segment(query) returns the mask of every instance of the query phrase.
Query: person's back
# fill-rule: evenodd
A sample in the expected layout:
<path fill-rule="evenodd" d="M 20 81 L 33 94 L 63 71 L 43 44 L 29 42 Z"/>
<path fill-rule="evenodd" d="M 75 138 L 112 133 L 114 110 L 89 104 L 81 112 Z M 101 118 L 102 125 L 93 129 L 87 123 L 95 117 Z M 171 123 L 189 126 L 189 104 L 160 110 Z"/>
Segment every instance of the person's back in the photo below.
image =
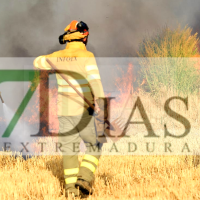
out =
<path fill-rule="evenodd" d="M 34 65 L 36 66 L 40 66 L 40 69 L 51 69 L 50 65 L 42 59 L 50 58 L 57 67 L 60 70 L 67 71 L 66 75 L 69 80 L 93 105 L 94 101 L 93 93 L 97 97 L 104 97 L 104 94 L 100 78 L 99 72 L 93 53 L 87 51 L 86 46 L 81 42 L 74 41 L 67 44 L 66 49 L 58 51 L 44 57 L 39 57 L 35 60 Z M 83 100 L 63 79 L 59 74 L 56 74 L 58 86 L 58 116 L 72 116 L 80 114 L 89 107 Z M 75 102 L 74 97 L 76 100 Z"/>

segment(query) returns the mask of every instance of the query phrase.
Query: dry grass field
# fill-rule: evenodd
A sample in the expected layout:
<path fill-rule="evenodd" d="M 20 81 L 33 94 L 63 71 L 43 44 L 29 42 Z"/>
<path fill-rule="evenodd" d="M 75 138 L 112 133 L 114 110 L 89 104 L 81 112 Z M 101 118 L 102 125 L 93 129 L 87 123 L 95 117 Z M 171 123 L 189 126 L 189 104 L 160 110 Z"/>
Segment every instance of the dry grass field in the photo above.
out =
<path fill-rule="evenodd" d="M 93 195 L 88 198 L 92 200 L 109 199 L 113 200 L 116 199 L 155 200 L 160 199 L 181 200 L 200 199 L 200 175 L 199 156 L 101 156 L 100 163 L 95 175 L 94 189 L 95 191 Z M 63 192 L 63 185 L 64 181 L 63 177 L 62 158 L 61 156 L 49 156 L 33 157 L 25 161 L 22 157 L 0 156 L 0 200 L 36 200 L 34 199 L 43 200 L 60 200 L 65 199 Z"/>
<path fill-rule="evenodd" d="M 182 155 L 160 156 L 156 155 L 150 156 L 138 156 L 136 152 L 136 155 L 103 155 L 101 156 L 98 168 L 95 174 L 94 190 L 94 194 L 87 199 L 91 200 L 110 199 L 120 199 L 149 200 L 167 199 L 174 200 L 185 200 L 200 199 L 200 156 L 190 155 L 191 156 Z M 51 155 L 35 157 L 25 160 L 21 157 L 17 157 L 0 155 L 0 200 L 50 200 L 65 200 L 63 188 L 64 180 L 63 176 L 62 155 Z M 180 123 L 166 115 L 163 108 L 166 99 L 174 95 L 171 93 L 160 93 L 159 101 L 154 100 L 141 91 L 138 95 L 140 97 L 150 121 L 155 131 L 163 128 L 163 124 L 167 123 L 168 128 L 172 127 L 183 130 L 184 128 Z M 191 122 L 191 126 L 198 128 L 200 119 L 198 114 L 200 111 L 198 106 L 199 98 L 196 96 L 190 96 L 188 100 L 189 102 L 188 110 L 185 109 L 185 105 L 177 101 L 171 104 L 172 109 L 186 117 Z M 146 132 L 145 125 L 132 125 L 131 129 L 131 133 L 140 131 Z M 141 119 L 140 113 L 137 110 L 134 116 L 134 120 Z M 132 103 L 127 105 L 130 107 L 136 101 L 137 95 L 132 98 Z M 50 141 L 48 148 L 50 154 L 53 147 Z M 118 141 L 121 146 L 125 144 L 122 140 Z M 125 115 L 129 116 L 130 108 Z M 104 145 L 107 148 L 109 144 Z M 80 162 L 82 157 L 80 154 Z"/>
<path fill-rule="evenodd" d="M 178 200 L 185 200 L 200 199 L 200 157 L 197 155 L 185 156 L 187 155 L 155 156 L 138 156 L 136 152 L 136 155 L 102 155 L 98 168 L 95 174 L 94 190 L 94 194 L 87 199 L 93 200 L 108 199 L 114 200 L 115 199 L 154 200 L 163 199 Z M 25 160 L 21 157 L 6 156 L 0 155 L 0 200 L 61 200 L 65 200 L 63 187 L 64 181 L 63 174 L 62 155 L 51 155 L 36 157 Z M 168 128 L 172 128 L 184 130 L 182 124 L 171 118 L 164 112 L 164 104 L 167 99 L 175 95 L 169 91 L 167 93 L 160 91 L 158 99 L 152 98 L 147 93 L 140 91 L 131 98 L 130 103 L 127 104 L 128 108 L 124 115 L 129 116 L 131 109 L 138 96 L 140 97 L 146 112 L 155 131 L 163 129 L 163 124 L 166 123 Z M 200 119 L 199 114 L 200 110 L 198 105 L 199 97 L 190 95 L 188 99 L 188 110 L 186 110 L 185 105 L 179 101 L 172 101 L 171 108 L 184 116 L 190 121 L 192 128 L 198 128 Z M 131 134 L 142 132 L 146 134 L 146 129 L 144 125 L 131 125 Z M 141 120 L 140 114 L 137 109 L 133 117 L 134 120 Z M 49 142 L 48 150 L 50 154 L 53 149 L 52 143 Z M 113 115 L 120 115 L 121 111 L 116 109 Z M 123 139 L 119 141 L 119 146 L 124 146 Z M 127 97 L 127 96 L 118 104 L 122 105 Z M 105 144 L 105 149 L 110 145 Z M 80 154 L 80 162 L 82 157 Z"/>

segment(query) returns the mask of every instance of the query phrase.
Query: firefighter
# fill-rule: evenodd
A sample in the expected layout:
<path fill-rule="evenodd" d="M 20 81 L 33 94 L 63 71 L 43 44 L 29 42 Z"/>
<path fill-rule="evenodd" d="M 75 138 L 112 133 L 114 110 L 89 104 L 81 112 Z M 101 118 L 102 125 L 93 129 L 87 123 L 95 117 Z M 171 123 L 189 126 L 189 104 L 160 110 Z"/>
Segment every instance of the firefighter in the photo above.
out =
<path fill-rule="evenodd" d="M 96 115 L 77 93 L 68 84 L 59 74 L 56 74 L 58 89 L 58 97 L 57 102 L 59 126 L 59 142 L 61 145 L 60 149 L 63 154 L 63 162 L 65 185 L 65 195 L 67 196 L 71 195 L 75 196 L 85 197 L 93 193 L 92 186 L 94 179 L 94 174 L 98 165 L 101 152 L 102 144 L 96 135 L 102 132 L 104 123 L 107 118 L 107 102 L 105 98 L 100 76 L 94 55 L 89 51 L 86 48 L 89 33 L 89 29 L 86 23 L 73 20 L 65 29 L 65 33 L 59 37 L 60 44 L 67 44 L 65 49 L 53 53 L 49 55 L 41 56 L 37 57 L 34 61 L 34 68 L 39 69 L 52 70 L 51 66 L 46 62 L 46 58 L 51 59 L 52 63 L 54 63 L 59 70 L 65 70 L 70 73 L 64 74 L 68 79 L 96 108 Z M 78 150 L 81 140 L 84 142 L 87 149 L 79 167 L 78 155 L 79 151 Z"/>

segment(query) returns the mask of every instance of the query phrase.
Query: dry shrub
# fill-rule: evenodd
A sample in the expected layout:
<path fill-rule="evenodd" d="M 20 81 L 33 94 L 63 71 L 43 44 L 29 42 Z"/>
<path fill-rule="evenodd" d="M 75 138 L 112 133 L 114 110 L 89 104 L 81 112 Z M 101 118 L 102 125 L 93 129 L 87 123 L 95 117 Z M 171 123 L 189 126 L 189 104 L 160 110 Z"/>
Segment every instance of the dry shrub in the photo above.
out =
<path fill-rule="evenodd" d="M 146 36 L 140 44 L 138 53 L 139 57 L 192 57 L 197 54 L 198 54 L 198 47 L 199 39 L 197 38 L 198 32 L 193 35 L 192 34 L 192 29 L 186 26 L 182 31 L 180 26 L 180 24 L 177 29 L 173 30 L 166 26 L 164 28 L 157 32 L 157 34 L 151 38 Z"/>
<path fill-rule="evenodd" d="M 147 37 L 144 38 L 139 47 L 138 56 L 141 57 L 140 62 L 141 68 L 141 72 L 140 83 L 144 78 L 147 84 L 145 90 L 149 91 L 155 94 L 159 93 L 160 87 L 166 87 L 166 93 L 168 89 L 172 89 L 179 94 L 193 94 L 198 93 L 200 84 L 200 75 L 196 65 L 198 63 L 198 59 L 190 59 L 191 57 L 194 58 L 195 55 L 199 54 L 198 49 L 199 40 L 196 32 L 193 36 L 191 33 L 192 29 L 185 27 L 182 31 L 179 25 L 178 29 L 171 30 L 167 27 L 163 28 L 157 35 L 151 38 Z"/>

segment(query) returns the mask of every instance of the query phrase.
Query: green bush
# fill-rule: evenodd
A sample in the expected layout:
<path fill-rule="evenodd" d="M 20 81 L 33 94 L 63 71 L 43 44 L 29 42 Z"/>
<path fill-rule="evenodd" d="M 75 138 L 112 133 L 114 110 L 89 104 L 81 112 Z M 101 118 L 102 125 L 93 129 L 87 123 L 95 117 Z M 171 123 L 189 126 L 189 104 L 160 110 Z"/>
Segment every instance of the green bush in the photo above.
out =
<path fill-rule="evenodd" d="M 185 27 L 182 31 L 179 26 L 176 30 L 171 30 L 167 27 L 165 27 L 155 36 L 151 38 L 147 37 L 146 36 L 139 46 L 138 56 L 143 58 L 139 59 L 141 70 L 141 78 L 146 80 L 146 88 L 152 92 L 155 93 L 159 92 L 160 88 L 163 87 L 167 89 L 172 89 L 181 94 L 189 94 L 198 92 L 198 89 L 200 85 L 200 78 L 199 73 L 195 66 L 198 60 L 198 59 L 193 57 L 198 54 L 198 46 L 199 40 L 196 32 L 193 36 L 191 33 L 192 29 Z"/>

